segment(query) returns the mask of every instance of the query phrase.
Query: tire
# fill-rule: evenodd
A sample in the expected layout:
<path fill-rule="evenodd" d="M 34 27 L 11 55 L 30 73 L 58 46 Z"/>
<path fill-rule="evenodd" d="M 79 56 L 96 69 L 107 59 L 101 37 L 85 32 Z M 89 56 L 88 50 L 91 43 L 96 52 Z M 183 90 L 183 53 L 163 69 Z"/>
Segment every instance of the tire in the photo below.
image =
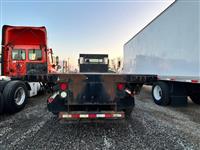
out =
<path fill-rule="evenodd" d="M 167 83 L 163 82 L 157 82 L 153 85 L 152 90 L 152 95 L 154 102 L 158 105 L 165 106 L 169 105 L 170 101 L 169 88 Z"/>
<path fill-rule="evenodd" d="M 5 112 L 10 113 L 15 113 L 23 109 L 25 106 L 27 102 L 28 98 L 28 93 L 27 88 L 24 82 L 20 81 L 10 81 L 6 86 L 3 91 L 3 96 L 5 108 Z"/>
<path fill-rule="evenodd" d="M 7 81 L 1 80 L 0 83 L 0 90 L 1 94 L 2 94 L 5 87 L 8 82 L 9 82 L 11 81 Z"/>
<path fill-rule="evenodd" d="M 0 114 L 4 113 L 3 112 L 4 104 L 2 97 L 2 94 L 0 92 Z"/>
<path fill-rule="evenodd" d="M 197 93 L 195 94 L 190 95 L 191 101 L 192 99 L 193 103 L 200 105 L 200 94 Z"/>
<path fill-rule="evenodd" d="M 6 85 L 9 81 L 7 81 L 1 80 L 0 83 L 0 113 L 1 115 L 4 111 L 4 104 L 3 95 L 3 91 Z"/>

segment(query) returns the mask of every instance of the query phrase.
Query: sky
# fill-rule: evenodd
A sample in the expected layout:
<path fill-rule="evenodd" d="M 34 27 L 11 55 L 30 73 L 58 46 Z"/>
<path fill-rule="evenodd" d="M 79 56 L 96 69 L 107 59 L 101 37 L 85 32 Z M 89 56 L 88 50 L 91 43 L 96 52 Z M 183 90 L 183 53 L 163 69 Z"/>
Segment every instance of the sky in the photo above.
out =
<path fill-rule="evenodd" d="M 79 53 L 102 53 L 109 54 L 109 58 L 123 57 L 123 45 L 130 39 L 154 18 L 170 5 L 174 0 L 96 0 L 75 0 L 71 1 L 67 0 L 16 0 L 0 0 L 0 21 L 1 27 L 6 24 L 10 25 L 37 26 L 46 26 L 48 37 L 48 47 L 53 49 L 54 55 L 58 55 L 61 59 L 70 60 L 70 64 L 76 66 Z M 0 34 L 2 34 L 1 30 Z"/>

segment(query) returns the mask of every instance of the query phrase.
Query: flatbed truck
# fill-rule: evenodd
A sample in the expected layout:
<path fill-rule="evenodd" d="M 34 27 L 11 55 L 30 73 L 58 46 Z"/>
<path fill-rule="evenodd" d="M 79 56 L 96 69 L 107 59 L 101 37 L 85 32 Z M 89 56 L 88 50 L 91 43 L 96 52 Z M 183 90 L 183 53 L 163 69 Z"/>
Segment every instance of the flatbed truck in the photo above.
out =
<path fill-rule="evenodd" d="M 57 80 L 53 88 L 53 94 L 48 98 L 47 102 L 48 110 L 59 117 L 60 119 L 69 120 L 83 120 L 87 119 L 91 120 L 98 119 L 118 119 L 129 118 L 131 117 L 131 113 L 135 104 L 134 96 L 139 92 L 141 88 L 144 83 L 151 83 L 158 79 L 156 75 L 141 75 L 108 73 L 108 59 L 108 55 L 104 54 L 80 54 L 79 58 L 79 62 L 80 72 L 75 74 L 56 74 Z"/>

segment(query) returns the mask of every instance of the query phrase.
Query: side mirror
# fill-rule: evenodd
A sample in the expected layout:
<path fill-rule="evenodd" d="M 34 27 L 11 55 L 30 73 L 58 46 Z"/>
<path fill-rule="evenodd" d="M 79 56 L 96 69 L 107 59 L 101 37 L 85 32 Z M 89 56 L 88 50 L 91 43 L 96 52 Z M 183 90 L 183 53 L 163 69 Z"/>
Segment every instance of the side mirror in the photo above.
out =
<path fill-rule="evenodd" d="M 56 56 L 56 66 L 58 66 L 59 62 L 59 58 L 60 57 Z"/>
<path fill-rule="evenodd" d="M 57 65 L 57 69 L 61 69 L 61 66 L 59 65 Z"/>
<path fill-rule="evenodd" d="M 52 48 L 48 49 L 49 53 L 52 54 L 53 54 Z"/>
<path fill-rule="evenodd" d="M 54 68 L 55 70 L 56 65 L 54 64 L 53 63 L 52 68 Z"/>
<path fill-rule="evenodd" d="M 117 65 L 118 70 L 121 66 L 121 61 L 119 60 L 117 64 Z"/>

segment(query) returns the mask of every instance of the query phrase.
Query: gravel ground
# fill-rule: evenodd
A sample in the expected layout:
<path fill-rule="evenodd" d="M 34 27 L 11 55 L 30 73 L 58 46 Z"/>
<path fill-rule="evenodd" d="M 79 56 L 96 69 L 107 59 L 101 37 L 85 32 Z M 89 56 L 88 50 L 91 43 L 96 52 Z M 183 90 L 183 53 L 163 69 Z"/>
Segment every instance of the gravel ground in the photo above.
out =
<path fill-rule="evenodd" d="M 46 104 L 46 96 L 39 96 L 31 99 L 24 110 L 14 115 L 0 115 L 0 150 L 11 149 L 43 149 L 41 150 L 50 149 L 70 149 L 68 150 L 77 149 L 92 149 L 90 150 L 99 149 L 128 149 L 126 150 L 135 149 L 200 149 L 200 113 L 199 106 L 189 102 L 188 107 L 161 107 L 154 104 L 150 94 L 150 87 L 144 87 L 140 95 L 136 97 L 136 105 L 132 115 L 132 119 L 128 121 L 81 123 L 83 122 L 67 123 L 61 124 L 52 114 L 47 111 Z"/>

